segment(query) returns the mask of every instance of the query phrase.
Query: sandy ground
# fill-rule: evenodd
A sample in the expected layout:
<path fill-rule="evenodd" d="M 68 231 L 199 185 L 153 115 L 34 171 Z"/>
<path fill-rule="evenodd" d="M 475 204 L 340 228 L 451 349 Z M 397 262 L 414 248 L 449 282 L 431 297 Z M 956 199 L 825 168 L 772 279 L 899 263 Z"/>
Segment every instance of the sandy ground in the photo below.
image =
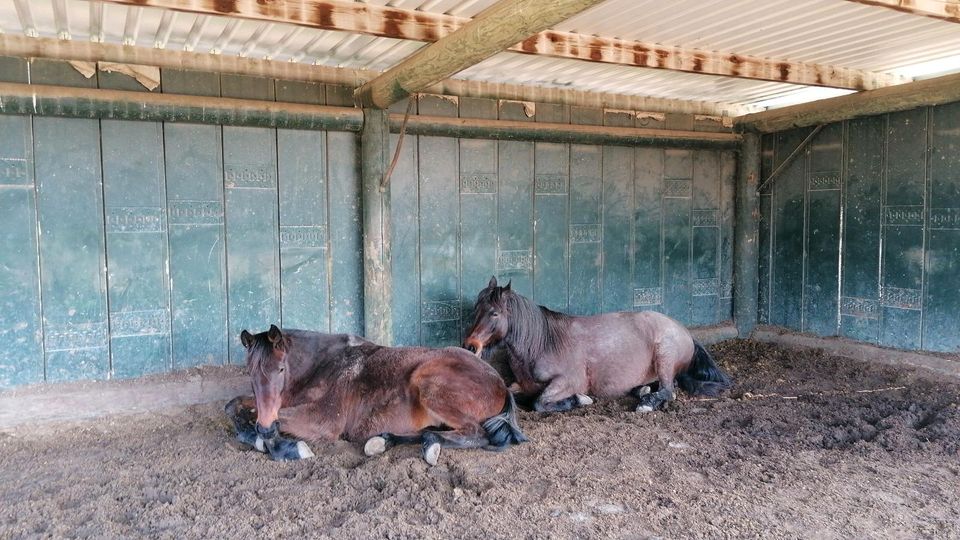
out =
<path fill-rule="evenodd" d="M 960 386 L 928 379 L 924 373 L 863 364 L 813 351 L 802 353 L 747 341 L 729 341 L 711 348 L 739 384 L 729 397 L 708 402 L 683 396 L 665 412 L 642 415 L 631 412 L 632 401 L 606 402 L 567 414 L 522 413 L 521 423 L 531 442 L 503 453 L 445 450 L 437 467 L 427 467 L 413 447 L 396 448 L 377 458 L 365 458 L 358 447 L 345 442 L 315 447 L 316 459 L 279 464 L 234 443 L 219 403 L 158 413 L 0 433 L 0 538 L 63 537 L 97 538 L 126 537 L 197 538 L 253 536 L 295 538 L 772 538 L 960 538 Z"/>

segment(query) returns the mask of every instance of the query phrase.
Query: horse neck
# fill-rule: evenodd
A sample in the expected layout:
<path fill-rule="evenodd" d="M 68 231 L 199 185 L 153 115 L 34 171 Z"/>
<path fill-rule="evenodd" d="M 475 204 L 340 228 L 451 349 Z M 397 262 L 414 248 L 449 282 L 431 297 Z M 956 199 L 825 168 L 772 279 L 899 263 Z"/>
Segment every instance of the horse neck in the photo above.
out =
<path fill-rule="evenodd" d="M 522 296 L 519 301 L 522 302 L 521 315 L 522 321 L 512 321 L 511 328 L 505 340 L 514 356 L 526 364 L 535 362 L 547 354 L 558 352 L 563 347 L 565 323 L 567 316 L 537 305 Z"/>

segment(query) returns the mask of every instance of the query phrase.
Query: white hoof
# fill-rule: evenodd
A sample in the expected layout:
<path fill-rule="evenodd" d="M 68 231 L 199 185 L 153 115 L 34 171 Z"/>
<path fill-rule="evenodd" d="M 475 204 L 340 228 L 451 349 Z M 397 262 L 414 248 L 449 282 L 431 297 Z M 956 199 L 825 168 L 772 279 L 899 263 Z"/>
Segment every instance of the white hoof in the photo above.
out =
<path fill-rule="evenodd" d="M 304 441 L 298 441 L 297 446 L 298 454 L 300 459 L 304 459 L 311 458 L 315 457 L 315 455 Z"/>
<path fill-rule="evenodd" d="M 268 452 L 267 451 L 265 447 L 264 443 L 261 437 L 258 436 L 255 442 L 254 446 L 257 451 L 264 453 Z"/>
<path fill-rule="evenodd" d="M 373 436 L 365 443 L 364 450 L 364 454 L 367 456 L 374 456 L 382 454 L 386 451 L 386 440 L 380 436 Z"/>
<path fill-rule="evenodd" d="M 642 405 L 644 406 L 639 406 L 636 408 L 636 412 L 644 413 L 653 412 L 653 407 L 646 405 Z"/>
<path fill-rule="evenodd" d="M 588 396 L 583 394 L 576 394 L 576 397 L 580 406 L 588 406 L 593 404 L 594 400 Z"/>
<path fill-rule="evenodd" d="M 440 443 L 433 443 L 425 450 L 423 456 L 425 461 L 431 466 L 435 466 L 438 462 L 441 450 L 441 446 Z"/>
<path fill-rule="evenodd" d="M 650 393 L 652 391 L 651 390 L 650 386 L 646 385 L 642 387 L 636 392 L 635 397 L 639 397 Z"/>

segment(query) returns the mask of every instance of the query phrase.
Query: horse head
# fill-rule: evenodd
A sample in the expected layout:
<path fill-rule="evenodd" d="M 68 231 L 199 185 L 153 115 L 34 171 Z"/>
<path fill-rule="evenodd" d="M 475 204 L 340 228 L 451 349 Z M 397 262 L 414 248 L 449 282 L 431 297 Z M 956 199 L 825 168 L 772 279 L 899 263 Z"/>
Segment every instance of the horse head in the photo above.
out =
<path fill-rule="evenodd" d="M 254 335 L 246 330 L 241 331 L 240 339 L 246 350 L 246 364 L 252 380 L 257 410 L 257 427 L 259 432 L 270 433 L 276 428 L 281 401 L 281 396 L 287 381 L 287 363 L 286 359 L 288 342 L 278 327 L 271 325 L 269 331 Z"/>
<path fill-rule="evenodd" d="M 509 329 L 509 304 L 503 300 L 512 293 L 510 281 L 505 287 L 499 287 L 495 276 L 493 276 L 486 287 L 478 295 L 474 308 L 474 322 L 464 342 L 464 348 L 480 357 L 484 348 L 498 343 L 506 336 Z"/>

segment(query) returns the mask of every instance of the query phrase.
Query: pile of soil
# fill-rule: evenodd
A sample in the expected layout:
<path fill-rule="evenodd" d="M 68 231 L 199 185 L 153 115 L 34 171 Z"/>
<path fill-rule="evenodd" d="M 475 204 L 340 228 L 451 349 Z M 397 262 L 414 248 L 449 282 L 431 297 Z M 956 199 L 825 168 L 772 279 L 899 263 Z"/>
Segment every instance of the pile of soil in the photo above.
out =
<path fill-rule="evenodd" d="M 711 348 L 720 363 L 735 379 L 737 386 L 727 397 L 710 401 L 682 395 L 664 413 L 636 414 L 631 399 L 601 403 L 565 414 L 521 413 L 520 422 L 531 442 L 502 453 L 445 450 L 437 467 L 427 467 L 414 447 L 399 447 L 377 458 L 365 458 L 358 446 L 343 442 L 315 447 L 316 459 L 279 464 L 234 443 L 220 403 L 157 413 L 0 433 L 0 537 L 132 537 L 194 538 L 256 536 L 327 538 L 602 538 L 893 537 L 960 538 L 960 386 L 920 372 L 861 363 L 813 350 L 799 351 L 738 339 Z"/>

